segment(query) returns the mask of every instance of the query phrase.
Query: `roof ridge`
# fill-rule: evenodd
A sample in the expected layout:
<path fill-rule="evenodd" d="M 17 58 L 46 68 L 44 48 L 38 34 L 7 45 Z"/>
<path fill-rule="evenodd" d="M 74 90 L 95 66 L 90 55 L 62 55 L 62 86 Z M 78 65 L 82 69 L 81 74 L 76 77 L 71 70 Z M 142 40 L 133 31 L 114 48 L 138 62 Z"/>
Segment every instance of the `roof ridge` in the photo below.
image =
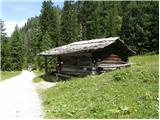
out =
<path fill-rule="evenodd" d="M 120 37 L 111 37 L 107 38 L 103 38 L 88 40 L 75 42 L 65 45 L 53 48 L 49 50 L 44 51 L 38 54 L 41 55 L 57 55 L 70 53 L 86 50 L 94 50 L 103 48 L 113 43 L 117 40 L 120 40 Z"/>
<path fill-rule="evenodd" d="M 69 44 L 68 45 L 72 44 L 75 45 L 77 43 L 84 43 L 82 44 L 88 43 L 92 43 L 93 42 L 94 43 L 102 41 L 106 40 L 104 41 L 109 41 L 111 39 L 113 40 L 111 41 L 119 39 L 121 37 L 110 37 L 108 38 L 101 38 L 88 40 L 77 41 Z"/>

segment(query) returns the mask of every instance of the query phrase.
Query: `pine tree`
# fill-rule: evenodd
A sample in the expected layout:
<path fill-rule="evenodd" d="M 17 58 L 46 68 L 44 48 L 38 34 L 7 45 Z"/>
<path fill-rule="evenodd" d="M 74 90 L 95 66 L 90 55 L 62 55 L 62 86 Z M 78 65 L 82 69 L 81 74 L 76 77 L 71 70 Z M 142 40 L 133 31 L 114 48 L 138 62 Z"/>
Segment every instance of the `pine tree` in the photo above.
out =
<path fill-rule="evenodd" d="M 122 39 L 136 51 L 137 51 L 138 54 L 141 54 L 149 52 L 154 51 L 158 52 L 158 37 L 159 33 L 157 33 L 158 29 L 157 25 L 158 23 L 158 2 L 139 2 L 133 1 L 135 2 L 130 2 L 127 6 L 123 15 L 123 21 L 122 25 L 121 34 Z M 154 7 L 150 4 L 155 3 L 156 7 L 155 5 Z M 157 18 L 155 19 L 153 21 L 153 18 Z M 152 11 L 156 10 L 155 11 L 155 12 Z M 156 42 L 156 46 L 155 44 Z M 152 32 L 153 31 L 155 32 Z"/>
<path fill-rule="evenodd" d="M 11 65 L 10 50 L 10 46 L 8 37 L 6 37 L 5 28 L 4 21 L 0 20 L 0 28 L 1 32 L 0 30 L 1 34 L 1 39 L 0 37 L 1 41 L 1 70 L 6 71 L 4 70 L 8 70 L 8 71 L 12 69 L 10 69 Z"/>
<path fill-rule="evenodd" d="M 110 36 L 114 37 L 115 36 L 119 36 L 120 35 L 121 25 L 122 19 L 119 14 L 120 14 L 118 11 L 119 3 L 114 1 L 113 1 L 112 5 L 113 3 L 112 10 L 110 18 L 110 23 L 112 24 L 111 27 L 111 32 Z"/>
<path fill-rule="evenodd" d="M 48 32 L 46 32 L 43 36 L 42 41 L 42 45 L 41 48 L 43 52 L 45 50 L 52 47 L 51 42 L 50 44 L 51 39 Z"/>
<path fill-rule="evenodd" d="M 149 15 L 147 16 L 148 18 L 148 25 L 147 23 L 145 29 L 147 30 L 146 32 L 148 39 L 148 41 L 146 45 L 145 45 L 149 51 L 156 52 L 154 53 L 159 53 L 159 5 L 158 1 L 150 1 L 146 7 L 145 5 L 145 9 L 144 13 L 145 12 Z"/>
<path fill-rule="evenodd" d="M 0 28 L 1 32 L 0 30 L 1 34 L 1 40 L 4 40 L 6 37 L 5 29 L 6 30 L 4 27 L 4 21 L 0 19 L 0 26 L 1 30 Z"/>
<path fill-rule="evenodd" d="M 82 26 L 82 33 L 83 39 L 91 39 L 96 38 L 98 37 L 100 33 L 100 29 L 99 29 L 100 27 L 99 22 L 100 24 L 99 19 L 99 2 L 95 1 L 84 1 L 82 7 L 80 14 L 80 18 L 79 16 Z"/>
<path fill-rule="evenodd" d="M 101 6 L 103 6 L 99 8 L 101 9 L 99 14 L 100 14 L 101 23 L 101 27 L 100 28 L 102 36 L 107 37 L 111 37 L 118 36 L 120 35 L 121 25 L 122 19 L 120 15 L 120 11 L 121 11 L 120 7 L 120 3 L 119 2 L 111 1 L 106 1 L 104 2 L 105 1 L 101 2 Z"/>
<path fill-rule="evenodd" d="M 59 15 L 58 10 L 57 8 L 53 6 L 53 4 L 51 0 L 47 1 L 44 1 L 42 4 L 42 8 L 40 18 L 40 23 L 42 34 L 42 39 L 43 37 L 43 36 L 46 32 L 50 37 L 51 38 L 50 41 L 48 41 L 50 45 L 51 43 L 52 47 L 58 46 L 59 37 L 60 33 L 60 19 Z M 50 47 L 48 46 L 44 47 L 47 49 L 51 48 L 51 45 Z M 43 41 L 44 43 L 44 40 Z"/>
<path fill-rule="evenodd" d="M 64 4 L 63 11 L 62 9 L 61 24 L 61 35 L 62 39 L 61 44 L 65 44 L 70 43 L 76 41 L 77 41 L 79 33 L 79 28 L 77 27 L 79 27 L 76 9 L 76 6 L 74 2 L 72 1 L 65 1 Z"/>
<path fill-rule="evenodd" d="M 38 59 L 37 61 L 38 56 L 37 55 L 40 51 L 40 47 L 41 47 L 40 43 L 41 39 L 41 31 L 39 25 L 39 17 L 34 17 L 36 18 L 32 18 L 25 24 L 30 25 L 31 23 L 30 29 L 29 27 L 24 37 L 24 42 L 25 40 L 24 44 L 25 52 L 25 67 L 27 67 L 29 63 L 30 65 L 32 62 L 32 66 L 35 68 L 39 67 L 38 66 Z M 23 30 L 22 31 L 23 33 Z"/>
<path fill-rule="evenodd" d="M 110 31 L 109 28 L 109 5 L 108 7 L 109 3 L 110 2 L 102 1 L 100 3 L 99 18 L 100 22 L 99 20 L 100 24 L 100 28 L 99 26 L 100 32 L 100 37 L 102 38 L 111 36 L 109 34 Z"/>
<path fill-rule="evenodd" d="M 10 40 L 11 44 L 10 42 L 11 46 L 11 50 L 10 48 L 11 52 L 11 56 L 12 70 L 22 70 L 23 66 L 23 53 L 22 42 L 20 38 L 19 29 L 17 25 L 16 24 L 15 30 L 12 35 Z"/>

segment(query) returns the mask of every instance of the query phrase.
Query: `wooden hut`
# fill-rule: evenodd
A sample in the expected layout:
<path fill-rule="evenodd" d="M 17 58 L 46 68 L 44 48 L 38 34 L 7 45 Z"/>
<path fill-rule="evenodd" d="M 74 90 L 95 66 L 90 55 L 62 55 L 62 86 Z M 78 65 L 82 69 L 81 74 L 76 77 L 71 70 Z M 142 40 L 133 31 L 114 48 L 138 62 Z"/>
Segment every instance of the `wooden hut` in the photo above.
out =
<path fill-rule="evenodd" d="M 128 62 L 128 57 L 133 54 L 136 53 L 128 47 L 119 37 L 111 37 L 109 38 L 105 38 L 89 40 L 81 41 L 58 47 L 39 53 L 39 55 L 43 56 L 45 57 L 45 61 L 46 71 L 47 73 L 47 57 L 50 56 L 57 56 L 58 58 L 58 68 L 56 72 L 59 74 L 74 75 L 79 75 L 89 73 L 95 74 L 102 71 L 111 70 L 122 67 L 131 65 Z"/>

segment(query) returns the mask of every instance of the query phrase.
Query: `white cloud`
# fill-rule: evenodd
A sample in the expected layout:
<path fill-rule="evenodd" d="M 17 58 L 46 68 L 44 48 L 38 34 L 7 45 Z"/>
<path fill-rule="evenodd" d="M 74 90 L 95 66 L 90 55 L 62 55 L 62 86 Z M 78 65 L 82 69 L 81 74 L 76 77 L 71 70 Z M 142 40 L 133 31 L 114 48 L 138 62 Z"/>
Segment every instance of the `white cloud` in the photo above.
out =
<path fill-rule="evenodd" d="M 24 25 L 27 20 L 23 20 L 21 21 L 4 21 L 5 26 L 6 30 L 5 32 L 6 32 L 8 37 L 10 37 L 14 30 L 16 25 L 17 24 L 20 29 L 23 25 L 24 27 Z"/>

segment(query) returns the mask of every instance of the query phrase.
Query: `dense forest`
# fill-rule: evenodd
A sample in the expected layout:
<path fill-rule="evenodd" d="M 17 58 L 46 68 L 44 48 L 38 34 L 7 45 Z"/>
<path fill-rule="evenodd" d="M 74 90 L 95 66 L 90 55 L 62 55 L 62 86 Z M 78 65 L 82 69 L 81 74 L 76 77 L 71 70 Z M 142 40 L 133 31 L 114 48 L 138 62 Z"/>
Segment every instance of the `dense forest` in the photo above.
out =
<path fill-rule="evenodd" d="M 29 18 L 24 27 L 20 28 L 16 26 L 14 31 L 10 37 L 6 37 L 4 21 L 2 20 L 0 21 L 1 27 L 1 70 L 5 70 L 9 71 L 14 70 L 21 70 L 25 68 L 30 64 L 36 69 L 43 68 L 44 64 L 43 57 L 37 56 L 38 53 L 45 50 L 66 44 L 70 43 L 75 41 L 86 40 L 97 38 L 120 36 L 123 41 L 129 46 L 139 54 L 154 53 L 158 54 L 159 50 L 159 2 L 157 1 L 106 1 L 65 1 L 63 8 L 54 5 L 54 3 L 50 0 L 48 1 L 43 1 L 40 15 L 35 17 Z"/>

